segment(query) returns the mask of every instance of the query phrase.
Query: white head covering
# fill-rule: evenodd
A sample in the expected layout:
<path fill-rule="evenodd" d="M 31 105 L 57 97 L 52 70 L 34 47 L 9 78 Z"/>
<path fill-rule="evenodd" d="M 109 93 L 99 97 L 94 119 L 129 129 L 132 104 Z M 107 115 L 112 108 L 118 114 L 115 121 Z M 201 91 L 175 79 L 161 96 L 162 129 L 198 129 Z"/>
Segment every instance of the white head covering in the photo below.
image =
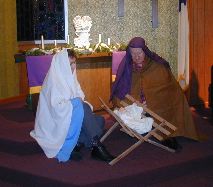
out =
<path fill-rule="evenodd" d="M 30 135 L 36 140 L 43 150 L 48 158 L 51 158 L 56 156 L 65 141 L 71 120 L 72 114 L 72 105 L 70 100 L 73 98 L 80 97 L 83 101 L 85 96 L 81 88 L 76 75 L 76 70 L 72 73 L 67 51 L 67 49 L 63 49 L 63 50 L 53 56 L 52 63 L 43 83 L 39 98 L 35 122 L 34 130 L 30 132 Z"/>

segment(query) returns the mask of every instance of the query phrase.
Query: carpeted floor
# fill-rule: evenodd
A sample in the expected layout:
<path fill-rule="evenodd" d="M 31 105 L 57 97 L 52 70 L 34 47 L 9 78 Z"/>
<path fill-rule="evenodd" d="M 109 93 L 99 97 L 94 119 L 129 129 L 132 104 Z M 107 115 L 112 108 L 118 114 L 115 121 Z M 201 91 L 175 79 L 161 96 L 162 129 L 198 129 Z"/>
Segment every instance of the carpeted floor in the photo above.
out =
<path fill-rule="evenodd" d="M 178 140 L 183 148 L 180 153 L 171 153 L 156 147 L 150 144 L 144 143 L 130 154 L 115 165 L 111 166 L 104 162 L 93 160 L 90 156 L 90 150 L 82 149 L 83 160 L 79 161 L 72 161 L 62 164 L 58 163 L 55 159 L 50 159 L 46 158 L 42 151 L 34 140 L 29 136 L 29 132 L 33 129 L 34 121 L 33 113 L 26 108 L 23 101 L 13 103 L 0 106 L 0 180 L 0 186 L 10 187 L 23 186 L 78 186 L 89 186 L 93 187 L 98 186 L 148 186 L 152 187 L 159 186 L 213 186 L 213 128 L 210 118 L 206 112 L 204 117 L 193 109 L 192 113 L 200 133 L 205 135 L 202 142 L 196 142 L 179 136 Z M 112 154 L 117 155 L 136 140 L 117 130 L 105 141 L 105 144 Z M 112 118 L 107 114 L 103 114 L 106 120 L 106 129 L 112 124 Z"/>

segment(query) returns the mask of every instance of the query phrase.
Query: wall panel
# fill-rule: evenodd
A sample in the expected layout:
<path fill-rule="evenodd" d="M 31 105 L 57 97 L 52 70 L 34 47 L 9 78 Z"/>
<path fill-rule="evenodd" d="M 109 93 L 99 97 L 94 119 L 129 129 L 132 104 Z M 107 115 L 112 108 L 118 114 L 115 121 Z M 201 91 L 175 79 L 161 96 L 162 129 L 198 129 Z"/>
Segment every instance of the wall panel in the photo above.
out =
<path fill-rule="evenodd" d="M 203 105 L 208 106 L 208 94 L 209 96 L 208 88 L 211 81 L 211 76 L 210 72 L 211 68 L 210 68 L 213 63 L 212 61 L 213 55 L 213 23 L 213 8 L 213 0 L 205 0 L 201 1 L 197 0 L 189 0 L 189 10 L 190 32 L 190 104 L 195 105 Z"/>

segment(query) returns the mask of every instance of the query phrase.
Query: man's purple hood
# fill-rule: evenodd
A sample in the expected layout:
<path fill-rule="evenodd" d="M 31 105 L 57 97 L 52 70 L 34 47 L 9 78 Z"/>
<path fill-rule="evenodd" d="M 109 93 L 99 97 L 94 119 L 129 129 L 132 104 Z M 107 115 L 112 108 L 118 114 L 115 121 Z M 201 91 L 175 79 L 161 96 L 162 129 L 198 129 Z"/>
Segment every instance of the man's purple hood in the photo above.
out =
<path fill-rule="evenodd" d="M 155 53 L 149 50 L 150 49 L 146 46 L 145 41 L 143 38 L 139 37 L 134 37 L 136 38 L 131 39 L 127 47 L 125 56 L 122 60 L 118 68 L 118 70 L 116 76 L 115 82 L 113 83 L 112 90 L 110 98 L 110 102 L 114 96 L 122 100 L 123 99 L 125 98 L 125 95 L 130 93 L 131 89 L 132 81 L 132 72 L 133 68 L 132 61 L 132 57 L 130 52 L 130 48 L 142 48 L 142 49 L 147 57 L 154 61 L 155 61 L 164 65 L 168 68 L 170 68 L 169 63 L 164 59 Z"/>

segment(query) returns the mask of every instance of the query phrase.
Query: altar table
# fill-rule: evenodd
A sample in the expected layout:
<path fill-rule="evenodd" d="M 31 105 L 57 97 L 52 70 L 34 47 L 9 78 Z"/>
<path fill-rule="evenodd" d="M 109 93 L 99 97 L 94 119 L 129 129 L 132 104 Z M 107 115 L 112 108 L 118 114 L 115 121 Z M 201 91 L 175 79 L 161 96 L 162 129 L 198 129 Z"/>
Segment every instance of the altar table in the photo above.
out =
<path fill-rule="evenodd" d="M 123 51 L 118 51 L 120 52 L 115 52 L 111 55 L 107 53 L 104 53 L 80 56 L 77 61 L 77 73 L 78 79 L 85 94 L 87 100 L 93 104 L 95 110 L 101 109 L 99 100 L 98 96 L 102 98 L 106 103 L 110 105 L 108 101 L 110 96 L 112 82 L 115 78 L 118 67 L 121 61 L 127 52 Z M 53 55 L 31 56 L 26 56 L 19 54 L 15 54 L 15 63 L 22 63 L 26 62 L 27 66 L 26 72 L 29 90 L 30 95 L 34 99 L 36 94 L 37 96 L 41 89 L 41 86 L 48 70 L 50 66 Z M 23 86 L 26 87 L 28 86 L 24 86 L 26 83 L 22 81 Z M 21 79 L 23 81 L 23 74 Z M 36 103 L 37 101 L 37 97 L 36 95 Z"/>
<path fill-rule="evenodd" d="M 85 99 L 90 102 L 93 106 L 95 110 L 101 110 L 101 105 L 98 97 L 100 97 L 109 104 L 109 100 L 111 89 L 111 82 L 112 60 L 112 56 L 107 54 L 97 55 L 85 55 L 78 58 L 77 63 L 77 76 L 80 84 L 84 92 L 86 97 Z M 27 69 L 29 89 L 29 94 L 37 94 L 40 92 L 42 84 L 46 75 L 51 64 L 52 59 L 53 55 L 44 55 L 40 56 L 26 56 Z"/>
<path fill-rule="evenodd" d="M 119 51 L 117 52 L 113 52 L 112 57 L 112 83 L 115 79 L 116 75 L 119 65 L 126 54 L 126 51 Z"/>

